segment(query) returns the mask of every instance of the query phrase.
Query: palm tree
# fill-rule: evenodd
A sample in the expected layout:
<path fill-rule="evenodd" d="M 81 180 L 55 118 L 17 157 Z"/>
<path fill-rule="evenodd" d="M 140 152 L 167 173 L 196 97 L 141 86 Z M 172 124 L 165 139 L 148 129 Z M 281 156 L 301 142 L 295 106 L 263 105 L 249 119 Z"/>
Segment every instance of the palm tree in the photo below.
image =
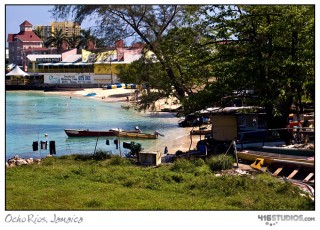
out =
<path fill-rule="evenodd" d="M 70 48 L 79 48 L 81 39 L 82 39 L 82 36 L 81 35 L 77 35 L 73 33 L 71 37 L 68 37 L 68 43 Z"/>
<path fill-rule="evenodd" d="M 44 39 L 42 38 L 42 34 L 43 28 L 42 27 L 37 26 L 35 30 L 32 31 L 41 39 Z"/>
<path fill-rule="evenodd" d="M 65 42 L 68 43 L 68 37 L 65 33 L 64 34 L 62 29 L 58 30 L 56 28 L 55 32 L 51 32 L 51 37 L 48 38 L 45 43 L 47 47 L 51 45 L 57 48 L 57 52 L 58 54 L 61 53 L 62 47 Z"/>
<path fill-rule="evenodd" d="M 78 47 L 86 49 L 88 49 L 89 45 L 89 43 L 90 41 L 95 43 L 96 39 L 94 35 L 92 35 L 90 27 L 88 30 L 80 30 L 81 34 L 80 36 L 81 38 L 79 42 L 79 43 Z"/>

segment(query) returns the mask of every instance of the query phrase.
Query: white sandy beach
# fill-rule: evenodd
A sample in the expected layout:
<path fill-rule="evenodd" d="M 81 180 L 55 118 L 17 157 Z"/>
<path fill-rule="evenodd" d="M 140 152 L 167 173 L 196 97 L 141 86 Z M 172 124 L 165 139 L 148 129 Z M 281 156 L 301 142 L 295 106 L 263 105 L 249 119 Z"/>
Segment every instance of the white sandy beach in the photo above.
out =
<path fill-rule="evenodd" d="M 89 99 L 96 100 L 102 100 L 107 103 L 123 103 L 129 105 L 131 104 L 127 100 L 128 94 L 130 101 L 134 99 L 134 93 L 135 89 L 115 88 L 117 89 L 107 89 L 105 90 L 101 88 L 91 88 L 89 89 L 85 89 L 77 91 L 65 91 L 47 92 L 54 94 L 64 95 L 68 97 L 83 97 L 90 93 L 96 93 L 95 96 L 86 97 Z M 192 135 L 192 143 L 190 147 L 191 140 L 189 136 L 191 128 L 182 128 L 177 125 L 177 129 L 179 129 L 179 131 L 184 130 L 183 135 L 181 135 L 177 136 L 171 133 L 169 139 L 167 135 L 166 140 L 171 139 L 170 143 L 167 142 L 163 143 L 161 150 L 157 149 L 156 150 L 163 152 L 164 148 L 167 147 L 170 154 L 174 154 L 178 150 L 182 151 L 186 151 L 191 150 L 195 148 L 197 143 L 200 139 L 200 136 L 196 135 Z M 177 106 L 177 105 L 172 104 L 170 100 L 161 100 L 156 103 L 156 108 L 160 110 L 162 108 L 169 107 L 173 108 Z M 205 138 L 202 135 L 201 139 Z M 161 143 L 161 136 L 159 140 Z"/>
<path fill-rule="evenodd" d="M 80 89 L 77 91 L 52 91 L 47 92 L 47 93 L 64 95 L 70 97 L 82 97 L 90 93 L 97 93 L 95 94 L 97 95 L 93 96 L 87 98 L 98 100 L 103 100 L 107 102 L 124 102 L 128 101 L 126 97 L 129 93 L 132 97 L 134 93 L 134 89 L 128 89 L 120 88 L 103 90 L 102 88 L 91 88 L 89 89 Z M 116 97 L 111 97 L 115 95 L 119 95 Z M 120 96 L 123 95 L 122 97 Z"/>

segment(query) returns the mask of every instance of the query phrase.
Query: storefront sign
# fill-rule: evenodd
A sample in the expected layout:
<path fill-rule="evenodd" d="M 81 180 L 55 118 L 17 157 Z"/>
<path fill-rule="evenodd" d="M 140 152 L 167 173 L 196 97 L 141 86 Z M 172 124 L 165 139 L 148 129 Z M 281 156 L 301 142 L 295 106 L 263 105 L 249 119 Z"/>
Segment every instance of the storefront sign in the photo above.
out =
<path fill-rule="evenodd" d="M 93 83 L 91 78 L 93 77 L 89 75 L 61 75 L 55 74 L 53 75 L 44 75 L 44 83 L 51 84 L 78 84 Z"/>
<path fill-rule="evenodd" d="M 61 58 L 36 58 L 36 63 L 57 63 L 61 61 Z"/>

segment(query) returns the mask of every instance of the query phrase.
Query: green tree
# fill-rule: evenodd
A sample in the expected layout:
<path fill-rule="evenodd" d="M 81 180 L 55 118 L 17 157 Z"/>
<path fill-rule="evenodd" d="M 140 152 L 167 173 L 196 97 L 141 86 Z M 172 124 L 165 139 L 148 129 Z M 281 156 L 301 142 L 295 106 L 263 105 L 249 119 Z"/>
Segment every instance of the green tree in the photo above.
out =
<path fill-rule="evenodd" d="M 183 103 L 190 97 L 202 90 L 207 84 L 212 76 L 211 62 L 210 58 L 212 51 L 211 47 L 202 45 L 206 40 L 203 36 L 199 35 L 199 31 L 193 28 L 187 27 L 180 28 L 175 28 L 170 30 L 167 35 L 164 36 L 159 43 L 159 49 L 164 57 L 166 67 L 174 73 L 171 75 L 167 73 L 167 80 L 174 88 L 176 90 L 180 88 L 187 97 L 179 98 L 179 93 L 175 93 L 174 96 L 178 97 Z"/>
<path fill-rule="evenodd" d="M 79 48 L 79 45 L 81 37 L 80 36 L 73 33 L 70 37 L 67 38 L 67 41 L 70 48 Z"/>
<path fill-rule="evenodd" d="M 120 80 L 130 83 L 145 84 L 148 90 L 150 87 L 158 91 L 153 90 L 151 94 L 149 89 L 147 96 L 150 98 L 143 97 L 140 102 L 150 104 L 152 100 L 156 100 L 163 97 L 173 96 L 177 97 L 181 100 L 172 87 L 177 85 L 190 97 L 203 88 L 207 83 L 211 75 L 210 60 L 210 54 L 211 50 L 206 47 L 201 45 L 201 36 L 198 36 L 196 31 L 195 31 L 190 28 L 176 28 L 171 30 L 159 40 L 158 49 L 164 58 L 166 67 L 170 69 L 173 73 L 171 78 L 163 68 L 157 57 L 146 56 L 128 66 L 121 69 L 119 74 Z M 182 102 L 188 101 L 185 97 Z"/>
<path fill-rule="evenodd" d="M 157 79 L 162 82 L 162 77 L 158 75 L 163 74 L 161 69 L 159 65 L 159 63 L 153 62 L 151 58 L 146 57 L 144 52 L 144 55 L 138 60 L 134 61 L 129 65 L 120 65 L 119 68 L 119 76 L 122 82 L 127 83 L 132 83 L 140 85 L 144 84 L 146 86 L 147 92 L 149 95 L 151 92 L 151 88 L 156 88 Z"/>
<path fill-rule="evenodd" d="M 138 105 L 139 109 L 143 110 L 150 106 L 155 101 L 164 97 L 168 97 L 171 93 L 171 86 L 167 79 L 168 79 L 160 64 L 154 57 L 147 57 L 145 51 L 140 59 L 132 62 L 130 65 L 119 65 L 119 73 L 118 75 L 122 82 L 127 83 L 132 83 L 142 85 L 146 88 L 146 92 L 141 95 L 141 99 Z"/>
<path fill-rule="evenodd" d="M 68 37 L 65 33 L 64 34 L 62 29 L 56 29 L 53 33 L 52 31 L 51 37 L 47 38 L 47 40 L 45 42 L 46 46 L 53 46 L 57 48 L 57 53 L 61 53 L 64 42 L 68 44 Z"/>
<path fill-rule="evenodd" d="M 220 90 L 227 92 L 239 92 L 250 89 L 254 91 L 258 98 L 257 102 L 266 108 L 270 124 L 277 126 L 285 126 L 292 102 L 298 105 L 302 105 L 302 98 L 313 97 L 314 93 L 314 6 L 308 5 L 252 5 L 248 6 L 221 6 L 218 12 L 207 7 L 207 16 L 203 24 L 210 29 L 206 35 L 211 38 L 210 44 L 215 44 L 217 52 L 212 57 L 214 61 L 212 67 L 217 80 L 214 84 L 221 86 Z M 275 122 L 274 117 L 278 117 Z"/>
<path fill-rule="evenodd" d="M 57 5 L 52 12 L 57 16 L 63 18 L 73 11 L 75 20 L 81 21 L 85 18 L 96 16 L 99 27 L 98 35 L 113 44 L 116 39 L 137 36 L 139 40 L 146 44 L 146 49 L 155 53 L 156 61 L 148 60 L 148 57 L 141 59 L 123 72 L 123 76 L 136 76 L 137 81 L 147 83 L 158 90 L 158 94 L 168 95 L 172 93 L 191 110 L 195 110 L 199 107 L 211 106 L 214 102 L 220 103 L 221 97 L 238 92 L 254 91 L 256 105 L 265 106 L 270 122 L 277 126 L 285 124 L 292 103 L 296 104 L 301 111 L 303 100 L 314 100 L 314 45 L 315 41 L 314 30 L 314 6 L 310 5 L 210 5 L 199 6 L 173 5 Z M 272 119 L 277 116 L 281 119 L 277 125 Z"/>
<path fill-rule="evenodd" d="M 43 28 L 42 27 L 37 26 L 35 30 L 32 31 L 41 39 L 44 39 L 42 38 L 42 34 Z"/>
<path fill-rule="evenodd" d="M 176 96 L 182 101 L 188 93 L 175 75 L 176 71 L 172 67 L 166 60 L 166 56 L 162 54 L 162 51 L 159 45 L 163 36 L 171 29 L 180 27 L 184 22 L 183 17 L 186 6 L 180 5 L 56 5 L 51 12 L 59 18 L 64 18 L 72 12 L 75 20 L 80 22 L 86 18 L 95 17 L 99 28 L 97 35 L 99 37 L 105 37 L 110 44 L 113 44 L 116 39 L 124 39 L 131 36 L 138 36 L 139 40 L 145 43 L 147 48 L 155 54 L 162 69 L 166 74 L 170 80 L 169 81 L 172 85 L 174 87 Z"/>
<path fill-rule="evenodd" d="M 78 46 L 79 48 L 88 49 L 89 45 L 89 42 L 93 42 L 96 43 L 96 38 L 92 33 L 91 28 L 87 29 L 89 30 L 83 30 L 79 31 L 81 32 L 79 43 Z"/>

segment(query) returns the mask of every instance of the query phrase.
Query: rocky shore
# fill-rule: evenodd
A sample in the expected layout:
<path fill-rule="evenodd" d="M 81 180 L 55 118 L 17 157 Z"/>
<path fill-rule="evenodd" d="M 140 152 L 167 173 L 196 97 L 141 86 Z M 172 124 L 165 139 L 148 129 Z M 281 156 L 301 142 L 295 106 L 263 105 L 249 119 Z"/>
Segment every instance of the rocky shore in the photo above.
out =
<path fill-rule="evenodd" d="M 15 156 L 6 161 L 6 166 L 7 168 L 12 167 L 24 165 L 35 164 L 39 164 L 41 163 L 41 159 L 40 158 L 38 159 L 29 158 L 27 159 L 19 157 L 19 155 L 15 155 Z"/>

